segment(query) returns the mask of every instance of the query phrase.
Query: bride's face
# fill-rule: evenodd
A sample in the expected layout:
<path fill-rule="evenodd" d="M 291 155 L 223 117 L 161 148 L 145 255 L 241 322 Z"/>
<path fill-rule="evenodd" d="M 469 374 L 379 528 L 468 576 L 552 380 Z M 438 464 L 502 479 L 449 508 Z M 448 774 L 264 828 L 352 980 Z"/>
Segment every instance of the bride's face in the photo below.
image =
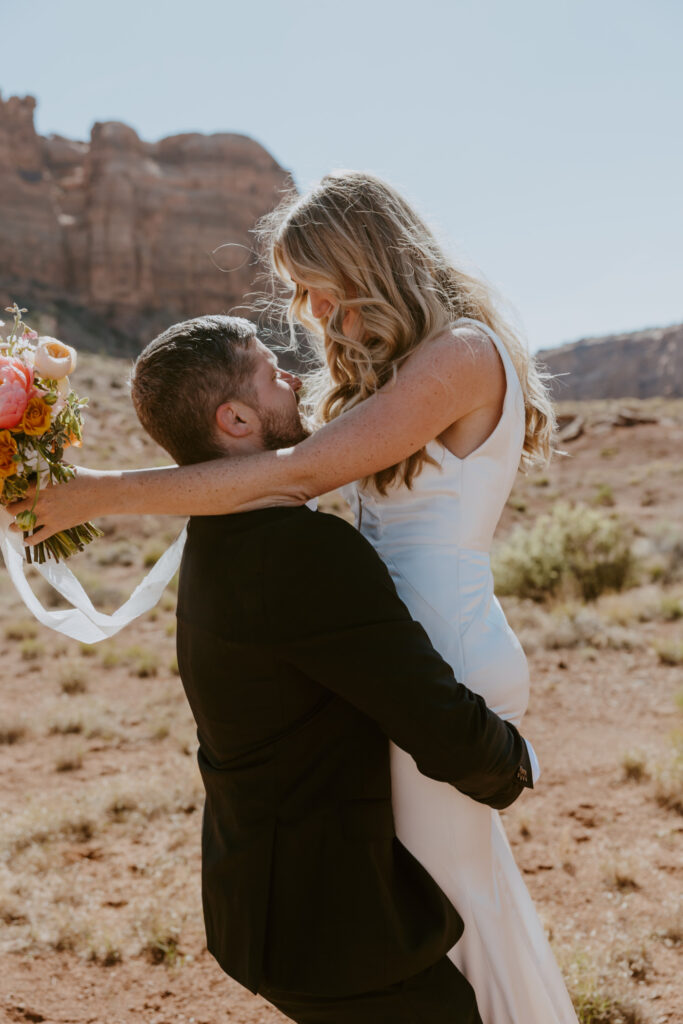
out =
<path fill-rule="evenodd" d="M 323 289 L 307 286 L 292 277 L 292 279 L 303 291 L 308 300 L 312 316 L 324 326 L 337 307 L 337 300 L 331 293 Z M 355 310 L 348 310 L 342 321 L 342 329 L 345 335 L 349 335 L 357 321 L 358 315 Z"/>

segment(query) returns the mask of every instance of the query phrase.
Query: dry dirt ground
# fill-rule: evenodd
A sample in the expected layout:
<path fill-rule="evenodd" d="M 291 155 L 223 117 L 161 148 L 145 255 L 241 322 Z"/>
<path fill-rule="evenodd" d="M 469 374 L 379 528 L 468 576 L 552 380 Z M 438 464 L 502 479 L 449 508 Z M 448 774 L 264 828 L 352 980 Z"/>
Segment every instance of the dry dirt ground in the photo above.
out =
<path fill-rule="evenodd" d="M 199 890 L 202 791 L 195 761 L 195 735 L 174 662 L 174 593 L 171 586 L 157 609 L 110 641 L 89 649 L 38 626 L 19 604 L 3 568 L 0 581 L 0 1020 L 117 1024 L 201 1024 L 275 1022 L 283 1017 L 225 977 L 205 950 Z M 683 548 L 680 525 L 683 490 L 683 403 L 641 403 L 659 422 L 622 428 L 609 423 L 616 406 L 592 403 L 582 406 L 588 428 L 547 471 L 519 479 L 499 531 L 504 539 L 515 525 L 529 525 L 561 498 L 584 502 L 630 523 L 639 557 L 639 585 L 584 607 L 569 595 L 544 604 L 506 598 L 506 609 L 529 654 L 534 688 L 524 729 L 539 753 L 544 778 L 503 817 L 514 852 L 559 958 L 583 1021 L 598 1024 L 682 1021 L 680 970 L 683 805 L 680 750 L 683 683 Z M 126 365 L 99 357 L 84 357 L 74 384 L 93 398 L 81 461 L 100 466 L 160 464 L 162 454 L 141 436 L 122 385 Z M 181 527 L 176 520 L 126 518 L 105 521 L 106 535 L 73 563 L 96 603 L 107 610 L 121 601 Z M 345 513 L 333 495 L 326 507 Z"/>

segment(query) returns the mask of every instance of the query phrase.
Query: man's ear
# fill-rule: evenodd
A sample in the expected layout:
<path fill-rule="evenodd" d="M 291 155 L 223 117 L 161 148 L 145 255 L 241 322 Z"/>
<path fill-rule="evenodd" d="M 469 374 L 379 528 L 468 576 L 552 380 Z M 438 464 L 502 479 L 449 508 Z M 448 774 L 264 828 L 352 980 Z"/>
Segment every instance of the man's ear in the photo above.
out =
<path fill-rule="evenodd" d="M 233 401 L 221 404 L 216 410 L 215 417 L 216 425 L 221 432 L 233 438 L 243 438 L 254 433 L 254 426 L 252 422 L 252 411 L 242 403 Z"/>

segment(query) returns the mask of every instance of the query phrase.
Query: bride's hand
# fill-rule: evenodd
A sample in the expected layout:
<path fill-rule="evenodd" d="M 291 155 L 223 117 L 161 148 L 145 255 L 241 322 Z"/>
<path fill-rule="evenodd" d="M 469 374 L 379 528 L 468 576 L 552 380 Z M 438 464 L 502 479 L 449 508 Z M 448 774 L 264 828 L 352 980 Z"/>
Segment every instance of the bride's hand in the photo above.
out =
<path fill-rule="evenodd" d="M 41 489 L 34 511 L 37 517 L 37 524 L 32 535 L 25 539 L 26 544 L 32 546 L 46 539 L 53 534 L 85 522 L 103 513 L 97 502 L 97 483 L 104 476 L 101 472 L 80 467 L 76 471 L 76 476 L 68 482 L 56 485 L 44 485 Z M 15 516 L 23 510 L 32 510 L 35 492 L 33 487 L 25 499 L 8 505 L 8 511 Z M 15 523 L 9 528 L 16 532 L 23 532 Z"/>

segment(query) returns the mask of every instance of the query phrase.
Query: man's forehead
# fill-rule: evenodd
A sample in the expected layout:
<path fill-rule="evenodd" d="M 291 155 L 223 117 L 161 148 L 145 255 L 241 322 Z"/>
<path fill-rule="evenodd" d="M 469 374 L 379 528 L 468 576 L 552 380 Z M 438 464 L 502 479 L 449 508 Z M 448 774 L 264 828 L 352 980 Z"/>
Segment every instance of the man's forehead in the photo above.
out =
<path fill-rule="evenodd" d="M 255 336 L 253 341 L 256 351 L 257 357 L 261 360 L 266 360 L 276 366 L 278 365 L 277 357 L 275 355 L 259 338 Z"/>

